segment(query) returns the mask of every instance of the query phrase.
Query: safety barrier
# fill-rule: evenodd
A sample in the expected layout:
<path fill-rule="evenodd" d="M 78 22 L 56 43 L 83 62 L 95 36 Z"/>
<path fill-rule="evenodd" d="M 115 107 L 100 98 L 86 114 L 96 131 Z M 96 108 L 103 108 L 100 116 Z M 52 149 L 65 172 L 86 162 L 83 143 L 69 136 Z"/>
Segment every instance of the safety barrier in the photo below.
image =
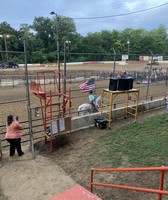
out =
<path fill-rule="evenodd" d="M 78 131 L 82 129 L 87 129 L 85 128 L 93 127 L 95 124 L 95 118 L 99 116 L 101 114 L 98 112 L 96 113 L 94 113 L 87 115 L 75 117 L 72 118 L 72 132 Z M 165 101 L 162 97 L 162 99 L 155 100 L 145 103 L 140 103 L 138 107 L 138 113 L 140 113 L 156 109 L 164 108 L 165 106 Z M 43 133 L 42 135 L 43 130 L 42 128 L 43 126 L 41 122 L 42 119 L 41 118 L 37 118 L 37 119 L 32 120 L 32 125 L 34 141 L 38 140 L 44 137 Z M 118 119 L 123 118 L 125 111 L 125 107 L 120 107 L 122 108 L 114 108 L 113 113 L 113 115 L 114 119 Z M 29 142 L 28 136 L 29 136 L 28 132 L 29 126 L 28 121 L 21 121 L 22 124 L 25 130 L 24 130 L 22 142 Z M 4 143 L 5 143 L 4 135 L 5 135 L 5 129 L 6 125 L 4 124 L 2 125 L 0 125 L 0 129 L 4 130 L 4 131 L 0 131 L 0 137 L 2 134 L 1 145 L 2 143 L 1 148 L 2 148 L 6 146 Z M 35 114 L 38 115 L 38 111 L 37 109 Z M 36 110 L 35 109 L 31 111 L 33 112 L 32 113 Z"/>
<path fill-rule="evenodd" d="M 163 166 L 161 167 L 151 167 L 133 168 L 108 168 L 110 169 L 102 168 L 91 168 L 90 171 L 90 190 L 93 194 L 93 186 L 99 186 L 110 187 L 123 189 L 132 190 L 140 192 L 144 192 L 158 194 L 158 200 L 162 200 L 162 195 L 168 195 L 168 191 L 167 190 L 163 190 L 164 182 L 164 177 L 165 171 L 168 171 L 168 167 Z M 107 183 L 95 182 L 93 181 L 94 177 L 94 172 L 130 172 L 136 172 L 134 171 L 138 172 L 147 171 L 156 171 L 160 172 L 160 178 L 159 185 L 159 189 L 153 189 L 137 187 L 127 186 L 123 185 L 111 184 Z"/>

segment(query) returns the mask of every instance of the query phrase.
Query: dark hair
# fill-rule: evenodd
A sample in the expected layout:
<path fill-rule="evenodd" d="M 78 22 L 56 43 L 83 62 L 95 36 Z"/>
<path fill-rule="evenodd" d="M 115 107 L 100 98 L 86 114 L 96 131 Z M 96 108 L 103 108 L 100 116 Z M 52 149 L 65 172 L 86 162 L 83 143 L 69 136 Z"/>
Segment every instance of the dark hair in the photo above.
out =
<path fill-rule="evenodd" d="M 93 94 L 93 93 L 92 89 L 90 92 L 89 90 L 89 94 Z"/>
<path fill-rule="evenodd" d="M 13 115 L 8 115 L 7 118 L 7 125 L 10 125 L 13 121 Z"/>

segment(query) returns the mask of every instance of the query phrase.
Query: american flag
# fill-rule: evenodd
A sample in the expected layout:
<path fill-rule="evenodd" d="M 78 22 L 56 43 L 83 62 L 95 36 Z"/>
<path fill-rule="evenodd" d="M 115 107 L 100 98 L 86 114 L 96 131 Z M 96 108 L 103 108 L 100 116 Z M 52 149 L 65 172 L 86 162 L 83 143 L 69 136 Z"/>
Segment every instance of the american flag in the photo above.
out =
<path fill-rule="evenodd" d="M 143 85 L 144 84 L 149 84 L 147 83 L 151 84 L 151 80 L 148 81 L 148 79 L 146 79 L 142 80 Z"/>
<path fill-rule="evenodd" d="M 89 91 L 93 91 L 95 88 L 95 78 L 92 78 L 87 81 L 85 81 L 85 82 L 80 84 L 79 87 L 80 88 L 82 93 L 89 92 Z"/>

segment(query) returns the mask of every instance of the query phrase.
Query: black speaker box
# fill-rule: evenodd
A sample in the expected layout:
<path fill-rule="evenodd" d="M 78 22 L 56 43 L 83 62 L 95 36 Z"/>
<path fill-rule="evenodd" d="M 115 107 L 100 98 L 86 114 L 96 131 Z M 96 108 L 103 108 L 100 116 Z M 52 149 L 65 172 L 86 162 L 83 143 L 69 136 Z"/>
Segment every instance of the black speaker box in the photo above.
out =
<path fill-rule="evenodd" d="M 131 90 L 133 87 L 133 83 L 134 79 L 132 78 L 118 78 L 120 79 L 115 78 L 111 78 L 109 84 L 109 90 L 114 91 L 118 91 L 116 90 L 121 91 Z"/>
<path fill-rule="evenodd" d="M 127 78 L 127 86 L 128 90 L 134 89 L 133 88 L 133 83 L 134 79 L 132 78 Z"/>
<path fill-rule="evenodd" d="M 118 90 L 120 91 L 124 91 L 131 90 L 133 87 L 133 80 L 135 79 L 131 78 L 120 78 L 118 82 Z"/>
<path fill-rule="evenodd" d="M 126 79 L 124 78 L 120 78 L 118 81 L 118 90 L 121 91 L 125 91 L 127 86 L 126 81 Z"/>
<path fill-rule="evenodd" d="M 112 78 L 111 78 L 109 82 L 109 90 L 114 91 L 118 90 L 118 79 Z"/>

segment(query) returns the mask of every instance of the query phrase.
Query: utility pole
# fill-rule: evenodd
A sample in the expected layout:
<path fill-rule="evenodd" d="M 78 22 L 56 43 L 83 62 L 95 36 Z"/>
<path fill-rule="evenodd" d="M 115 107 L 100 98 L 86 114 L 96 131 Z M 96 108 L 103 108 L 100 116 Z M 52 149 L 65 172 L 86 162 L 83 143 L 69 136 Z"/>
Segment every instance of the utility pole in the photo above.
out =
<path fill-rule="evenodd" d="M 153 52 L 149 49 L 150 52 L 152 56 L 151 61 L 150 67 L 148 75 L 148 82 L 147 86 L 146 99 L 146 103 L 148 99 L 149 87 L 150 81 L 152 68 L 153 58 Z"/>
<path fill-rule="evenodd" d="M 59 27 L 60 19 L 56 13 L 52 11 L 50 14 L 53 15 L 57 16 L 56 17 L 56 31 L 57 39 L 56 37 L 57 49 L 57 58 L 58 72 L 58 90 L 60 94 L 61 92 L 61 87 L 60 72 L 60 40 L 59 35 L 60 29 L 59 31 L 60 28 Z"/>

